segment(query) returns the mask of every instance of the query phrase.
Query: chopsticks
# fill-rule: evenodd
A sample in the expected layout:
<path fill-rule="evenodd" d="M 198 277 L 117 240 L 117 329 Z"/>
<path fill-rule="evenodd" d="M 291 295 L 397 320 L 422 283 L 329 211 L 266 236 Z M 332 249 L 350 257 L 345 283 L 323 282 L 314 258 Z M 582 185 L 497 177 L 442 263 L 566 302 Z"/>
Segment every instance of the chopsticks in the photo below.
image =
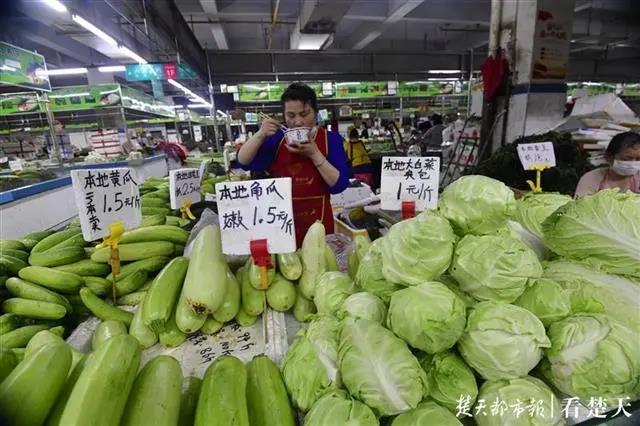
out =
<path fill-rule="evenodd" d="M 266 114 L 262 112 L 258 112 L 258 115 L 263 119 L 267 119 L 274 120 L 273 118 Z M 288 129 L 287 127 L 279 123 L 279 127 L 284 131 L 287 131 Z"/>

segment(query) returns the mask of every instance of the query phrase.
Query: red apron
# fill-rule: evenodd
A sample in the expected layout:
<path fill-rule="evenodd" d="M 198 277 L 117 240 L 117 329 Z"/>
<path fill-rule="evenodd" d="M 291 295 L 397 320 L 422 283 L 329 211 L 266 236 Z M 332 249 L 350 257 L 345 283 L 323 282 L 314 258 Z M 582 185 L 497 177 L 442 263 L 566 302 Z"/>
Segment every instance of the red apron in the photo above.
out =
<path fill-rule="evenodd" d="M 297 246 L 300 247 L 308 229 L 315 221 L 320 220 L 325 227 L 326 234 L 334 233 L 334 223 L 328 186 L 310 159 L 295 153 L 290 152 L 285 146 L 286 142 L 284 136 L 278 146 L 274 160 L 269 170 L 272 176 L 277 178 L 284 177 L 292 177 L 292 200 Z M 316 143 L 321 153 L 326 157 L 328 153 L 328 135 L 325 129 L 319 127 L 316 138 Z"/>

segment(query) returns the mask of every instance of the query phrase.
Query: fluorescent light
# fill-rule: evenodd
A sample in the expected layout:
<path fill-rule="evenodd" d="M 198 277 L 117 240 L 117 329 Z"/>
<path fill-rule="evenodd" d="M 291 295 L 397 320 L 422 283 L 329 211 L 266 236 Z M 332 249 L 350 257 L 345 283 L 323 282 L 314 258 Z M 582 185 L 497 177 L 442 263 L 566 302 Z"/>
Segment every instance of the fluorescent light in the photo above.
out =
<path fill-rule="evenodd" d="M 381 31 L 372 31 L 357 43 L 353 46 L 353 50 L 359 50 L 363 48 L 369 44 L 374 40 L 379 37 L 382 33 Z"/>
<path fill-rule="evenodd" d="M 320 34 L 316 34 L 300 33 L 298 37 L 296 49 L 301 50 L 320 50 L 325 44 L 331 35 L 330 33 Z"/>
<path fill-rule="evenodd" d="M 461 79 L 457 78 L 429 78 L 426 80 L 431 81 L 437 81 L 441 82 L 448 81 L 458 81 Z"/>
<path fill-rule="evenodd" d="M 430 70 L 426 72 L 429 74 L 456 74 L 461 73 L 461 70 Z"/>
<path fill-rule="evenodd" d="M 44 3 L 48 6 L 54 10 L 58 12 L 66 12 L 67 10 L 66 6 L 59 1 L 57 0 L 43 0 Z"/>
<path fill-rule="evenodd" d="M 208 106 L 208 102 L 203 98 L 196 94 L 192 91 L 186 87 L 176 81 L 172 79 L 168 79 L 167 81 L 172 85 L 177 88 L 183 91 L 185 94 L 190 96 L 189 100 L 200 102 L 202 104 L 207 104 Z"/>
<path fill-rule="evenodd" d="M 64 98 L 75 97 L 86 96 L 90 96 L 90 92 L 82 92 L 78 93 L 73 93 L 61 95 L 50 95 L 49 98 Z"/>
<path fill-rule="evenodd" d="M 188 104 L 187 107 L 190 108 L 211 108 L 212 105 L 211 104 L 201 103 L 199 104 Z"/>
<path fill-rule="evenodd" d="M 86 74 L 88 72 L 87 68 L 64 68 L 62 69 L 50 69 L 46 71 L 38 72 L 36 73 L 38 74 L 51 76 L 68 75 Z"/>
<path fill-rule="evenodd" d="M 17 69 L 13 67 L 6 65 L 2 65 L 1 67 L 0 65 L 0 70 L 4 71 L 8 71 L 12 72 L 17 71 Z"/>
<path fill-rule="evenodd" d="M 114 66 L 106 66 L 98 67 L 98 71 L 101 72 L 105 73 L 112 72 L 122 72 L 126 70 L 126 67 L 123 65 L 116 65 Z"/>
<path fill-rule="evenodd" d="M 228 117 L 228 115 L 222 111 L 218 109 L 216 112 L 217 112 L 217 114 L 223 117 Z"/>
<path fill-rule="evenodd" d="M 125 46 L 119 46 L 119 50 L 124 54 L 128 56 L 140 64 L 147 64 L 148 62 L 143 58 Z"/>
<path fill-rule="evenodd" d="M 94 34 L 106 42 L 110 45 L 117 47 L 117 43 L 115 39 L 107 34 L 85 19 L 78 15 L 72 15 L 72 20 L 81 26 Z"/>

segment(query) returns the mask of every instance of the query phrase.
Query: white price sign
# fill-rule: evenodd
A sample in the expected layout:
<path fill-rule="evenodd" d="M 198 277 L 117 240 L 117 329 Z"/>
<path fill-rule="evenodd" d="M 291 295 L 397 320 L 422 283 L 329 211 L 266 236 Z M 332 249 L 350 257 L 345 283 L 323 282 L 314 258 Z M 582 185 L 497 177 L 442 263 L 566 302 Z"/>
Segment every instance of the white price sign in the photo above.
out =
<path fill-rule="evenodd" d="M 414 201 L 416 211 L 421 211 L 427 209 L 433 209 L 437 208 L 440 167 L 440 159 L 436 157 L 383 157 L 381 179 L 381 209 L 388 210 L 401 210 L 403 201 Z"/>
<path fill-rule="evenodd" d="M 125 229 L 132 229 L 139 226 L 141 222 L 141 205 L 138 184 L 138 178 L 133 170 L 126 168 L 113 168 L 109 169 L 97 169 L 75 170 L 71 171 L 72 184 L 84 239 L 89 242 L 109 235 L 109 226 L 118 221 L 123 221 Z"/>
<path fill-rule="evenodd" d="M 216 184 L 217 205 L 221 232 L 223 253 L 233 255 L 243 255 L 250 254 L 250 241 L 255 240 L 266 239 L 269 253 L 290 253 L 296 250 L 295 230 L 294 226 L 290 178 L 254 180 L 236 182 L 223 182 Z"/>
<path fill-rule="evenodd" d="M 525 170 L 534 170 L 537 166 L 545 168 L 556 167 L 556 160 L 552 142 L 542 142 L 540 143 L 535 143 L 521 144 L 517 145 L 517 152 L 520 160 Z"/>
<path fill-rule="evenodd" d="M 12 172 L 18 172 L 23 170 L 22 160 L 18 159 L 17 160 L 9 161 L 9 167 Z"/>
<path fill-rule="evenodd" d="M 201 182 L 199 169 L 191 168 L 181 169 L 173 170 L 169 172 L 170 194 L 171 209 L 177 209 L 182 207 L 185 200 L 189 200 L 193 203 L 201 202 L 200 183 Z"/>
<path fill-rule="evenodd" d="M 201 181 L 206 178 L 207 172 L 207 167 L 211 160 L 203 160 L 200 165 L 199 168 L 199 172 L 201 179 Z"/>
<path fill-rule="evenodd" d="M 197 125 L 194 125 L 193 128 L 194 139 L 197 143 L 198 142 L 202 141 L 203 137 L 202 136 L 202 130 L 201 126 Z"/>

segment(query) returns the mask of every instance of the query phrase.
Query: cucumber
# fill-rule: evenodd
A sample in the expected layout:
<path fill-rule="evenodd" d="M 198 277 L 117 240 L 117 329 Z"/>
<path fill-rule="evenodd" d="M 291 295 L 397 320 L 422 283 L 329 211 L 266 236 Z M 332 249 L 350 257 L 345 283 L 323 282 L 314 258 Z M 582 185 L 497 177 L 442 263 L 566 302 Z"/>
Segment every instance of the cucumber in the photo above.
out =
<path fill-rule="evenodd" d="M 226 275 L 227 281 L 226 285 L 227 287 L 224 301 L 221 307 L 213 313 L 213 318 L 220 323 L 224 324 L 225 323 L 232 320 L 237 314 L 240 308 L 241 298 L 241 293 L 240 286 L 237 281 L 236 278 L 229 268 L 227 268 Z"/>
<path fill-rule="evenodd" d="M 176 323 L 176 316 L 174 311 L 169 320 L 165 325 L 164 329 L 159 334 L 159 341 L 163 346 L 168 347 L 176 347 L 183 343 L 186 339 L 186 334 L 179 329 Z"/>
<path fill-rule="evenodd" d="M 193 333 L 199 330 L 207 319 L 207 313 L 197 313 L 192 310 L 188 302 L 180 296 L 177 303 L 175 314 L 175 318 L 177 326 L 181 331 L 187 334 Z"/>
<path fill-rule="evenodd" d="M 133 306 L 139 305 L 146 296 L 147 292 L 145 291 L 137 291 L 139 292 L 130 293 L 126 295 L 119 297 L 116 301 L 116 305 L 120 305 Z"/>
<path fill-rule="evenodd" d="M 121 424 L 123 426 L 176 426 L 179 417 L 182 380 L 182 371 L 179 363 L 175 358 L 164 355 L 159 355 L 146 364 L 137 377 L 130 395 Z"/>
<path fill-rule="evenodd" d="M 329 245 L 325 243 L 325 250 L 324 252 L 326 261 L 326 265 L 327 271 L 340 271 L 339 267 L 337 263 L 336 255 L 335 254 Z"/>
<path fill-rule="evenodd" d="M 27 247 L 19 240 L 4 239 L 0 239 L 0 251 L 4 251 L 6 249 L 11 249 L 15 250 L 28 251 Z"/>
<path fill-rule="evenodd" d="M 247 404 L 247 369 L 241 360 L 231 356 L 221 356 L 208 367 L 203 379 L 197 406 L 194 426 L 206 426 L 214 424 L 223 425 L 250 426 Z M 270 417 L 275 413 L 271 412 Z"/>
<path fill-rule="evenodd" d="M 87 288 L 82 288 L 80 291 L 80 296 L 85 307 L 97 317 L 103 320 L 114 320 L 122 322 L 129 326 L 133 317 L 131 313 L 120 309 L 107 303 L 96 296 L 92 291 Z"/>
<path fill-rule="evenodd" d="M 37 266 L 29 266 L 20 270 L 19 277 L 25 280 L 48 288 L 55 291 L 63 293 L 77 293 L 84 283 L 82 277 L 72 273 L 56 270 L 52 268 Z"/>
<path fill-rule="evenodd" d="M 246 327 L 253 325 L 257 320 L 258 317 L 249 315 L 245 310 L 244 307 L 241 307 L 235 319 L 237 323 L 241 326 Z"/>
<path fill-rule="evenodd" d="M 82 233 L 77 229 L 78 233 L 72 236 L 57 244 L 48 250 L 55 250 L 69 247 L 84 248 L 87 244 L 83 237 Z"/>
<path fill-rule="evenodd" d="M 44 231 L 38 231 L 30 233 L 24 236 L 23 239 L 26 239 L 39 241 L 53 234 L 55 234 L 55 231 L 50 230 L 46 230 Z"/>
<path fill-rule="evenodd" d="M 35 334 L 29 341 L 25 349 L 24 357 L 27 358 L 36 353 L 41 347 L 51 343 L 64 343 L 64 340 L 58 335 L 53 333 L 49 330 L 42 330 Z"/>
<path fill-rule="evenodd" d="M 158 337 L 156 333 L 144 324 L 142 317 L 142 312 L 147 301 L 147 298 L 143 296 L 138 308 L 134 314 L 130 328 L 129 333 L 138 340 L 142 347 L 146 349 L 154 345 L 158 341 Z"/>
<path fill-rule="evenodd" d="M 158 198 L 153 197 L 149 197 L 145 198 L 143 197 L 141 201 L 142 207 L 153 207 L 166 208 L 167 204 L 166 202 Z"/>
<path fill-rule="evenodd" d="M 305 298 L 300 291 L 299 286 L 296 289 L 296 301 L 293 308 L 293 314 L 297 321 L 301 322 L 305 322 L 309 321 L 311 316 L 317 312 L 315 305 L 311 300 Z"/>
<path fill-rule="evenodd" d="M 299 279 L 302 273 L 302 265 L 299 256 L 296 252 L 291 253 L 277 254 L 277 263 L 279 272 L 287 279 L 291 281 Z"/>
<path fill-rule="evenodd" d="M 6 255 L 0 255 L 0 269 L 2 268 L 12 276 L 17 276 L 20 270 L 28 266 L 26 262 L 18 258 L 12 256 Z"/>
<path fill-rule="evenodd" d="M 112 288 L 112 282 L 111 282 L 104 278 L 91 276 L 84 276 L 84 281 L 87 288 L 88 288 L 97 295 L 100 296 L 111 294 Z"/>
<path fill-rule="evenodd" d="M 143 216 L 142 221 L 140 227 L 145 227 L 150 226 L 161 225 L 165 224 L 166 218 L 165 220 L 165 215 L 159 214 L 155 215 Z"/>
<path fill-rule="evenodd" d="M 294 306 L 296 299 L 296 289 L 292 282 L 283 277 L 279 274 L 276 274 L 273 282 L 266 292 L 266 299 L 269 306 L 275 310 L 281 312 L 285 312 L 289 310 Z"/>
<path fill-rule="evenodd" d="M 122 296 L 131 293 L 135 291 L 144 285 L 147 280 L 147 271 L 137 271 L 120 280 L 116 281 L 115 285 L 116 289 L 116 296 Z"/>
<path fill-rule="evenodd" d="M 13 313 L 20 316 L 37 319 L 54 320 L 63 318 L 67 314 L 67 309 L 60 304 L 20 298 L 12 298 L 5 300 L 2 304 L 2 308 L 4 312 Z"/>
<path fill-rule="evenodd" d="M 1 249 L 0 251 L 0 255 L 7 255 L 22 260 L 23 262 L 27 262 L 29 255 L 30 254 L 26 251 L 14 249 Z"/>
<path fill-rule="evenodd" d="M 120 280 L 137 271 L 143 270 L 149 273 L 154 273 L 160 270 L 170 261 L 170 257 L 160 256 L 156 256 L 134 262 L 121 266 L 120 272 L 117 276 L 117 279 Z M 112 281 L 112 274 L 109 274 L 106 278 L 107 280 Z"/>
<path fill-rule="evenodd" d="M 72 310 L 71 305 L 67 299 L 57 293 L 32 283 L 28 282 L 16 277 L 13 277 L 7 280 L 6 285 L 7 288 L 13 296 L 26 299 L 36 300 L 53 303 L 56 303 L 65 307 L 67 313 L 71 313 Z"/>
<path fill-rule="evenodd" d="M 211 335 L 217 332 L 222 328 L 223 324 L 215 319 L 209 315 L 202 326 L 199 331 L 204 334 Z"/>
<path fill-rule="evenodd" d="M 176 244 L 174 246 L 174 257 L 176 257 L 183 256 L 185 247 L 184 245 Z"/>
<path fill-rule="evenodd" d="M 7 313 L 0 315 L 0 336 L 7 333 L 20 327 L 24 323 L 19 316 L 11 313 Z"/>
<path fill-rule="evenodd" d="M 289 401 L 286 389 L 278 367 L 266 355 L 258 355 L 247 364 L 247 383 L 246 390 L 249 418 L 251 426 L 295 426 L 294 413 Z"/>
<path fill-rule="evenodd" d="M 74 263 L 85 258 L 86 256 L 84 249 L 80 247 L 67 247 L 63 248 L 55 248 L 45 251 L 46 252 L 32 253 L 29 257 L 29 264 L 36 266 L 53 267 Z"/>
<path fill-rule="evenodd" d="M 76 228 L 73 228 L 58 232 L 57 232 L 46 237 L 41 240 L 32 248 L 31 253 L 36 253 L 43 252 L 52 248 L 58 244 L 62 242 L 79 233 L 79 230 Z"/>
<path fill-rule="evenodd" d="M 182 257 L 177 257 L 165 266 L 156 277 L 148 291 L 147 302 L 144 306 L 142 313 L 142 318 L 145 324 L 157 333 L 161 332 L 175 308 L 176 302 L 186 275 L 189 264 L 189 259 Z"/>
<path fill-rule="evenodd" d="M 50 410 L 53 406 L 66 381 L 72 360 L 71 350 L 65 342 L 47 344 L 39 349 L 36 353 L 22 361 L 5 379 L 0 385 L 0 423 L 16 426 L 34 426 L 43 424 Z"/>
<path fill-rule="evenodd" d="M 25 247 L 27 251 L 31 251 L 35 246 L 38 242 L 38 240 L 34 239 L 33 239 L 24 238 L 20 240 Z"/>
<path fill-rule="evenodd" d="M 176 244 L 184 245 L 189 237 L 189 232 L 182 229 L 176 226 L 164 225 L 159 225 L 155 226 L 149 226 L 135 229 L 125 232 L 120 240 L 120 244 L 124 244 L 144 242 L 167 241 Z"/>
<path fill-rule="evenodd" d="M 4 380 L 19 363 L 18 357 L 9 349 L 0 348 L 0 383 Z"/>
<path fill-rule="evenodd" d="M 241 291 L 242 308 L 249 316 L 259 316 L 264 310 L 266 302 L 265 295 L 265 291 L 257 290 L 250 284 L 247 270 L 245 267 L 245 270 L 242 274 L 242 280 L 240 281 Z"/>
<path fill-rule="evenodd" d="M 123 322 L 112 320 L 107 320 L 101 322 L 96 329 L 93 334 L 91 344 L 94 351 L 99 348 L 101 344 L 102 344 L 113 337 L 123 334 L 127 334 L 127 328 Z"/>
<path fill-rule="evenodd" d="M 143 215 L 167 215 L 170 213 L 170 209 L 166 208 L 158 207 L 143 207 L 142 206 L 141 211 Z"/>
<path fill-rule="evenodd" d="M 4 288 L 6 282 L 10 277 L 6 275 L 0 275 L 0 290 Z"/>
<path fill-rule="evenodd" d="M 59 422 L 60 425 L 69 426 L 111 426 L 119 424 L 139 367 L 141 350 L 137 340 L 128 334 L 113 337 L 100 346 L 89 358 L 69 397 Z"/>
<path fill-rule="evenodd" d="M 18 363 L 22 362 L 24 359 L 26 348 L 13 348 L 9 349 L 14 355 L 18 361 Z"/>
<path fill-rule="evenodd" d="M 73 389 L 78 379 L 84 370 L 87 360 L 89 356 L 84 354 L 80 354 L 80 359 L 77 360 L 75 367 L 72 367 L 71 373 L 70 373 L 64 386 L 60 392 L 46 420 L 45 426 L 61 426 L 60 421 L 62 414 Z"/>
<path fill-rule="evenodd" d="M 121 244 L 118 246 L 120 259 L 122 262 L 135 261 L 160 256 L 172 256 L 175 248 L 173 243 L 165 241 L 155 241 L 153 242 L 145 242 L 125 244 Z M 107 263 L 110 257 L 110 247 L 105 247 L 96 250 L 91 256 L 91 260 L 98 262 Z"/>
<path fill-rule="evenodd" d="M 83 277 L 91 276 L 106 277 L 111 271 L 111 267 L 107 264 L 96 262 L 90 259 L 83 259 L 76 262 L 55 267 L 54 269 L 61 271 L 73 273 Z"/>
<path fill-rule="evenodd" d="M 193 426 L 195 419 L 195 412 L 199 397 L 202 381 L 200 378 L 194 376 L 190 376 L 183 379 L 180 407 L 180 412 L 177 424 L 179 426 Z"/>
<path fill-rule="evenodd" d="M 143 286 L 138 289 L 138 291 L 145 291 L 145 292 L 149 290 L 155 278 L 156 277 L 150 277 L 148 276 L 147 280 Z"/>
<path fill-rule="evenodd" d="M 271 284 L 275 276 L 275 257 L 273 254 L 271 257 L 271 262 L 274 267 L 267 269 L 267 286 L 263 288 L 261 283 L 260 268 L 259 266 L 255 265 L 252 258 L 250 258 L 248 273 L 250 282 L 253 287 L 258 290 L 266 290 Z"/>

